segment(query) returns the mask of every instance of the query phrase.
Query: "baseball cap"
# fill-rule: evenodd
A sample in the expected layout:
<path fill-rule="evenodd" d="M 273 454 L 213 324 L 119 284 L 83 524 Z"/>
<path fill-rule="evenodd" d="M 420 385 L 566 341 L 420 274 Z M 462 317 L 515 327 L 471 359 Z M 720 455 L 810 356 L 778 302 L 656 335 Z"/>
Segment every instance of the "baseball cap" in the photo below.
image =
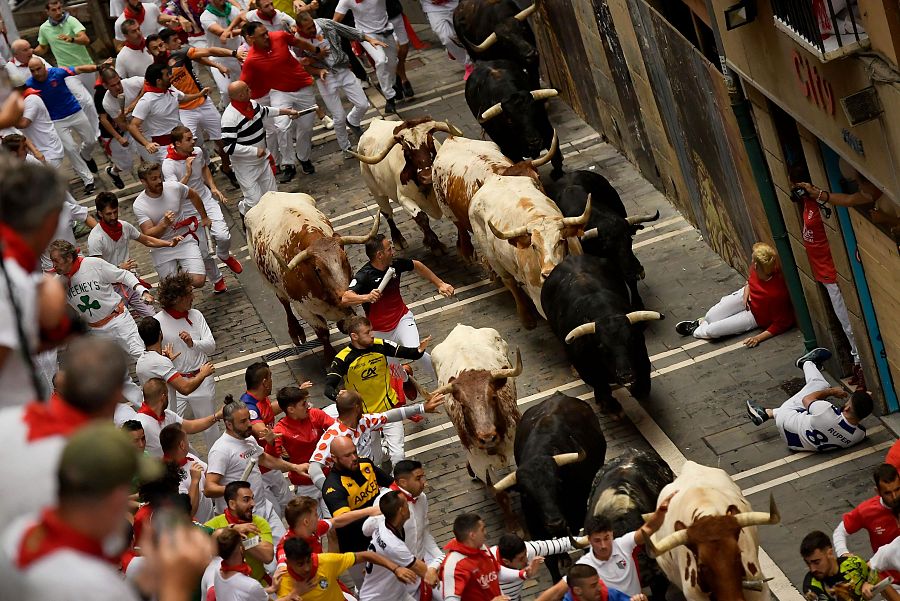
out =
<path fill-rule="evenodd" d="M 162 475 L 163 467 L 161 462 L 147 455 L 140 454 L 125 434 L 111 424 L 98 424 L 88 426 L 80 430 L 71 437 L 63 450 L 58 470 L 58 477 L 60 492 L 85 494 L 109 492 L 119 486 L 131 484 L 135 478 L 140 481 L 152 480 Z"/>
<path fill-rule="evenodd" d="M 18 88 L 24 86 L 28 78 L 23 77 L 20 73 L 15 73 L 9 76 L 10 86 L 13 88 Z"/>

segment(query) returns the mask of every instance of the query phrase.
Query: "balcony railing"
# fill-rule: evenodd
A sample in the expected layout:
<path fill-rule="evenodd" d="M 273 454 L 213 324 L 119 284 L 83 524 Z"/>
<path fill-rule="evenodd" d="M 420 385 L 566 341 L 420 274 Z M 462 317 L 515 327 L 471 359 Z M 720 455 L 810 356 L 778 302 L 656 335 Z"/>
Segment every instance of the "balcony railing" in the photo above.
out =
<path fill-rule="evenodd" d="M 869 45 L 868 35 L 863 27 L 859 14 L 858 0 L 771 0 L 776 26 L 798 42 L 819 55 L 820 59 L 825 62 L 839 58 Z"/>

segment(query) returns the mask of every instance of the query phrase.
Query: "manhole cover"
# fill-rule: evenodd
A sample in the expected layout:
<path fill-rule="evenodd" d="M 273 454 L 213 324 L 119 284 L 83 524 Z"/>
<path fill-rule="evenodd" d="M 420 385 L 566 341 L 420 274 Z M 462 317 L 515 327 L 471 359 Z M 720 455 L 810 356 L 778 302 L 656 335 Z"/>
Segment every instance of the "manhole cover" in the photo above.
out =
<path fill-rule="evenodd" d="M 319 341 L 309 341 L 298 346 L 281 350 L 263 356 L 263 361 L 272 361 L 298 355 L 306 351 L 311 350 L 320 346 Z"/>

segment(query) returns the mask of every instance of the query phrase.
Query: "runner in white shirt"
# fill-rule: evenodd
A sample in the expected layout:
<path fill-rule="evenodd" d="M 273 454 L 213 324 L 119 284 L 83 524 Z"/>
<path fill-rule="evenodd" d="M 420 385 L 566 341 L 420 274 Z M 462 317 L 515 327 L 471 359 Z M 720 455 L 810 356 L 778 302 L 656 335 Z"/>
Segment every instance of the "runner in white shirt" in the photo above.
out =
<path fill-rule="evenodd" d="M 179 22 L 177 17 L 161 13 L 158 3 L 140 2 L 140 0 L 126 0 L 122 13 L 118 16 L 114 24 L 115 43 L 118 50 L 128 39 L 122 30 L 123 23 L 127 20 L 135 20 L 138 24 L 143 37 L 158 33 L 161 28 L 168 25 L 177 26 Z"/>
<path fill-rule="evenodd" d="M 221 418 L 221 411 L 205 417 L 190 420 L 184 419 L 169 409 L 168 386 L 162 378 L 151 378 L 144 383 L 143 390 L 144 402 L 138 412 L 137 418 L 143 425 L 146 438 L 146 452 L 155 457 L 163 457 L 163 450 L 160 443 L 160 434 L 163 428 L 172 424 L 180 424 L 186 434 L 192 434 L 204 431 L 212 427 Z"/>
<path fill-rule="evenodd" d="M 29 92 L 24 85 L 24 80 L 11 81 L 11 85 L 21 91 L 24 97 L 24 110 L 21 118 L 16 125 L 27 136 L 43 155 L 45 164 L 59 168 L 65 155 L 64 147 L 47 109 L 39 94 Z M 70 156 L 73 168 L 80 176 L 82 167 L 86 173 L 90 171 L 79 154 L 75 153 Z"/>
<path fill-rule="evenodd" d="M 113 423 L 118 427 L 122 427 L 126 422 L 133 421 L 137 421 L 137 412 L 129 401 L 126 400 L 117 404 L 113 418 Z"/>
<path fill-rule="evenodd" d="M 120 77 L 127 78 L 137 76 L 143 77 L 147 69 L 153 62 L 153 57 L 149 52 L 146 46 L 145 35 L 137 21 L 133 19 L 125 19 L 118 27 L 117 33 L 122 32 L 124 44 L 118 51 L 115 61 L 115 68 Z"/>
<path fill-rule="evenodd" d="M 252 436 L 252 427 L 249 410 L 243 402 L 236 401 L 228 394 L 223 412 L 223 419 L 226 431 L 210 448 L 208 455 L 208 466 L 204 493 L 209 498 L 223 498 L 226 484 L 234 481 L 244 480 L 250 483 L 256 502 L 254 513 L 266 519 L 272 529 L 273 542 L 276 546 L 287 531 L 271 500 L 259 469 L 260 465 L 272 470 L 291 471 L 304 475 L 308 474 L 306 465 L 291 463 L 267 454 Z M 255 458 L 249 473 L 245 475 L 245 471 Z"/>
<path fill-rule="evenodd" d="M 118 199 L 113 192 L 101 192 L 95 198 L 96 212 L 99 218 L 98 224 L 88 234 L 88 256 L 97 257 L 124 270 L 135 272 L 137 264 L 130 256 L 128 242 L 134 240 L 150 248 L 161 248 L 174 247 L 180 240 L 180 236 L 167 242 L 142 233 L 132 224 L 118 219 L 119 211 Z M 123 286 L 117 286 L 117 291 L 135 316 L 152 316 L 156 310 L 141 298 L 140 294 Z M 150 285 L 138 279 L 142 285 L 149 289 Z"/>
<path fill-rule="evenodd" d="M 258 0 L 256 3 L 258 8 L 247 12 L 246 17 L 247 21 L 258 22 L 262 23 L 269 32 L 278 31 L 295 32 L 297 25 L 295 19 L 284 12 L 275 8 L 272 0 Z"/>
<path fill-rule="evenodd" d="M 180 273 L 163 280 L 160 285 L 159 296 L 162 309 L 154 318 L 160 323 L 163 347 L 170 351 L 174 366 L 184 377 L 193 378 L 201 374 L 201 370 L 212 373 L 208 357 L 216 350 L 216 341 L 202 313 L 193 307 L 193 289 L 187 274 Z M 177 413 L 183 416 L 188 405 L 196 418 L 214 414 L 215 396 L 215 379 L 207 376 L 195 390 L 186 394 L 179 392 L 175 395 Z M 205 432 L 204 436 L 208 447 L 216 441 L 220 432 L 220 428 L 216 427 Z M 169 374 L 165 379 L 169 381 L 173 378 Z M 175 387 L 177 382 L 170 382 Z"/>
<path fill-rule="evenodd" d="M 227 290 L 223 276 L 217 265 L 217 259 L 222 260 L 234 273 L 239 274 L 243 269 L 239 261 L 230 253 L 231 239 L 219 202 L 227 202 L 226 197 L 217 187 L 212 177 L 207 156 L 201 148 L 195 147 L 195 138 L 190 129 L 182 125 L 172 130 L 171 134 L 173 142 L 167 149 L 167 156 L 162 165 L 163 177 L 165 181 L 177 181 L 188 186 L 198 194 L 206 209 L 207 215 L 211 221 L 210 228 L 199 228 L 196 233 L 207 276 L 214 284 L 214 293 L 221 293 Z M 183 215 L 200 217 L 190 203 L 183 203 L 182 210 Z M 216 243 L 216 255 L 210 255 L 208 232 Z"/>
<path fill-rule="evenodd" d="M 181 425 L 169 425 L 162 429 L 159 436 L 159 442 L 162 449 L 164 461 L 177 463 L 186 473 L 179 486 L 179 492 L 189 495 L 191 501 L 194 521 L 205 523 L 215 516 L 215 507 L 211 499 L 205 496 L 203 492 L 205 485 L 205 473 L 208 468 L 207 464 L 190 452 L 187 434 Z"/>
<path fill-rule="evenodd" d="M 218 554 L 222 561 L 215 575 L 214 586 L 216 599 L 223 601 L 267 601 L 269 597 L 260 582 L 244 572 L 250 568 L 245 561 L 241 534 L 233 530 L 226 529 L 219 534 L 216 540 Z"/>
<path fill-rule="evenodd" d="M 872 398 L 867 392 L 858 390 L 852 394 L 842 409 L 825 400 L 829 397 L 845 398 L 849 395 L 842 387 L 832 387 L 820 371 L 821 364 L 831 357 L 831 352 L 823 348 L 817 348 L 799 358 L 795 364 L 804 371 L 806 385 L 776 409 L 765 409 L 747 400 L 747 412 L 754 424 L 760 425 L 772 417 L 788 448 L 797 451 L 828 451 L 848 448 L 866 439 L 866 429 L 859 422 L 872 413 L 873 405 Z"/>
<path fill-rule="evenodd" d="M 394 29 L 390 22 L 387 14 L 385 0 L 340 0 L 335 8 L 334 21 L 341 22 L 348 11 L 352 11 L 356 29 L 384 43 L 385 47 L 376 47 L 366 41 L 360 43 L 372 59 L 375 65 L 376 75 L 386 100 L 385 112 L 396 112 L 394 83 L 396 78 L 396 69 L 398 61 L 397 52 L 397 43 L 393 35 Z"/>
<path fill-rule="evenodd" d="M 137 175 L 146 189 L 134 201 L 132 208 L 137 219 L 138 226 L 144 234 L 170 242 L 180 235 L 184 238 L 173 248 L 151 248 L 151 257 L 161 280 L 179 271 L 189 274 L 194 287 L 202 287 L 206 279 L 204 266 L 195 232 L 201 227 L 209 227 L 210 221 L 199 195 L 188 187 L 178 182 L 163 182 L 161 166 L 155 163 L 142 165 Z M 186 198 L 200 215 L 200 219 L 183 214 L 183 208 Z"/>
<path fill-rule="evenodd" d="M 230 26 L 240 14 L 240 10 L 232 4 L 226 0 L 210 0 L 200 18 L 200 23 L 206 33 L 206 39 L 209 47 L 218 47 L 237 52 L 241 44 L 240 29 L 240 20 L 233 30 Z M 227 74 L 217 70 L 211 70 L 212 75 L 220 94 L 220 110 L 229 104 L 230 99 L 228 89 L 229 84 L 238 80 L 242 68 L 236 58 L 224 57 L 217 57 L 210 60 L 227 68 Z"/>
<path fill-rule="evenodd" d="M 470 60 L 465 50 L 458 43 L 458 38 L 453 23 L 453 13 L 458 5 L 458 0 L 420 0 L 423 11 L 428 19 L 431 28 L 437 36 L 449 54 L 462 66 L 469 64 Z"/>
<path fill-rule="evenodd" d="M 106 114 L 100 116 L 101 121 L 105 119 L 110 121 L 110 125 L 116 132 L 111 138 L 109 147 L 110 157 L 117 172 L 131 172 L 136 155 L 146 160 L 150 160 L 150 156 L 143 147 L 135 143 L 128 128 L 128 121 L 130 117 L 132 104 L 137 99 L 144 87 L 144 76 L 138 76 L 122 79 L 114 68 L 104 68 L 99 71 L 100 80 L 107 91 L 102 98 L 101 105 Z"/>
<path fill-rule="evenodd" d="M 410 506 L 402 492 L 396 491 L 389 491 L 380 497 L 378 504 L 383 516 L 368 518 L 378 523 L 373 533 L 368 550 L 385 557 L 400 566 L 411 570 L 419 577 L 413 584 L 406 584 L 398 580 L 393 573 L 379 565 L 367 563 L 365 567 L 366 574 L 359 592 L 359 601 L 374 601 L 385 599 L 400 601 L 414 601 L 419 599 L 419 591 L 423 579 L 429 573 L 425 563 L 416 557 L 408 545 L 404 525 L 410 518 Z M 432 570 L 429 576 L 431 582 L 425 586 L 434 586 L 438 580 L 437 573 Z"/>

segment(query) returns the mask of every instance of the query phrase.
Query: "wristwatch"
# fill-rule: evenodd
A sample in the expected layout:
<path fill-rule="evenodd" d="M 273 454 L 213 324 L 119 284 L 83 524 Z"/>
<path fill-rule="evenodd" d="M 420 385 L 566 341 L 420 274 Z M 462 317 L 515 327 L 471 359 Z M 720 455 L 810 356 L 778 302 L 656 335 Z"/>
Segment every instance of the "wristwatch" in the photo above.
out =
<path fill-rule="evenodd" d="M 237 50 L 233 50 L 231 54 L 231 55 L 233 58 L 237 58 L 238 54 L 238 52 Z"/>

